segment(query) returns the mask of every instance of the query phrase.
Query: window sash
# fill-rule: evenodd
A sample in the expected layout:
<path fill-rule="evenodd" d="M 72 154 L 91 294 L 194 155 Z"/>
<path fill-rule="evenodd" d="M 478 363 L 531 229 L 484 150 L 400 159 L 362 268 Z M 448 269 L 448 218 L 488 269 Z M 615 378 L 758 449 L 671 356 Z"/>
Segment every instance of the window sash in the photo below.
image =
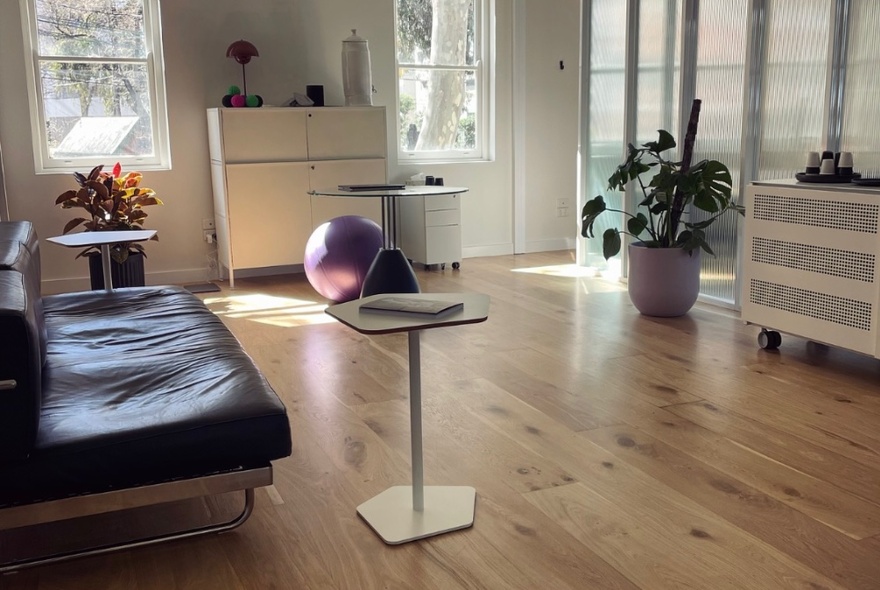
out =
<path fill-rule="evenodd" d="M 474 113 L 475 119 L 474 146 L 466 148 L 459 147 L 442 150 L 405 150 L 397 140 L 397 145 L 400 159 L 408 161 L 431 160 L 478 160 L 483 158 L 483 121 L 485 117 L 485 111 L 480 102 L 481 96 L 485 93 L 482 88 L 481 77 L 482 73 L 478 68 L 470 67 L 443 67 L 437 66 L 428 68 L 401 66 L 400 70 L 449 71 L 473 72 L 474 89 L 477 105 Z M 398 111 L 397 124 L 399 132 L 397 138 L 399 140 L 402 131 L 401 126 L 402 122 Z M 398 83 L 398 95 L 400 95 L 400 87 Z"/>
<path fill-rule="evenodd" d="M 171 165 L 161 39 L 158 0 L 141 0 L 144 13 L 144 41 L 147 55 L 138 58 L 124 57 L 45 55 L 39 53 L 39 35 L 37 23 L 36 0 L 20 0 L 26 48 L 28 91 L 31 113 L 32 136 L 36 173 L 41 174 L 75 171 L 100 164 L 108 165 L 117 162 L 143 170 L 170 169 Z M 96 156 L 65 158 L 54 157 L 50 154 L 44 91 L 41 75 L 41 66 L 47 63 L 144 65 L 146 72 L 147 98 L 149 102 L 150 128 L 153 153 L 148 155 L 122 155 L 104 154 Z"/>
<path fill-rule="evenodd" d="M 402 123 L 400 113 L 401 94 L 399 81 L 396 85 L 395 141 L 400 161 L 411 163 L 447 161 L 485 161 L 489 156 L 488 142 L 490 127 L 489 100 L 490 88 L 489 72 L 485 64 L 489 56 L 491 39 L 488 23 L 492 0 L 474 0 L 474 64 L 418 63 L 400 61 L 397 33 L 395 36 L 395 59 L 397 72 L 404 70 L 448 70 L 468 72 L 474 72 L 474 90 L 476 98 L 475 122 L 475 148 L 436 150 L 405 150 L 399 141 Z M 395 32 L 398 27 L 398 7 L 395 1 Z"/>

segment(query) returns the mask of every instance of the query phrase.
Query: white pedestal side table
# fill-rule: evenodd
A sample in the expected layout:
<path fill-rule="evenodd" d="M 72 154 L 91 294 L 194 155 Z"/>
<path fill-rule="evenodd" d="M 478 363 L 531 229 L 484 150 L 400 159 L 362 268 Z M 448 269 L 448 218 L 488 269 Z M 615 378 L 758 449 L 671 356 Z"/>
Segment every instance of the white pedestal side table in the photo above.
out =
<path fill-rule="evenodd" d="M 357 512 L 387 544 L 399 544 L 469 527 L 473 524 L 477 490 L 469 486 L 424 486 L 422 446 L 421 407 L 420 336 L 421 330 L 484 322 L 488 317 L 489 297 L 483 294 L 469 293 L 419 293 L 392 295 L 397 297 L 427 300 L 447 300 L 464 302 L 463 308 L 438 318 L 400 314 L 388 315 L 359 311 L 363 303 L 388 296 L 380 294 L 329 307 L 326 312 L 354 330 L 367 335 L 407 332 L 409 340 L 409 353 L 412 486 L 393 486 L 357 507 Z"/>
<path fill-rule="evenodd" d="M 101 251 L 103 270 L 103 275 L 105 290 L 109 292 L 113 291 L 110 258 L 110 245 L 118 243 L 147 241 L 157 234 L 157 230 L 125 230 L 121 231 L 104 231 L 82 232 L 47 238 L 47 241 L 67 247 L 78 247 L 99 246 Z"/>

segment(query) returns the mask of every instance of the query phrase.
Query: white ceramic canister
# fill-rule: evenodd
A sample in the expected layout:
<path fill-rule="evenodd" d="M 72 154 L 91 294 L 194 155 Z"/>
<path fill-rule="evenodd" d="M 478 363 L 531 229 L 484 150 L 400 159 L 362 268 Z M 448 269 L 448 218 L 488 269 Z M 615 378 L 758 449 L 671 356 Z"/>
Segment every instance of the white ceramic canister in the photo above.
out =
<path fill-rule="evenodd" d="M 352 29 L 352 35 L 343 40 L 342 62 L 343 85 L 345 100 L 345 106 L 372 106 L 371 59 L 367 40 L 357 36 L 356 29 Z"/>

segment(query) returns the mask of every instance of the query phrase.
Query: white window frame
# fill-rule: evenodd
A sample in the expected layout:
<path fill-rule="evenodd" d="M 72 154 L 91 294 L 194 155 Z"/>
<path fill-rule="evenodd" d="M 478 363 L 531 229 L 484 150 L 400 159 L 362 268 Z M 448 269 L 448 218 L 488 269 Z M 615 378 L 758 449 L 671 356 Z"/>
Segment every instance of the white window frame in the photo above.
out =
<path fill-rule="evenodd" d="M 491 66 L 494 62 L 494 0 L 475 0 L 474 21 L 475 64 L 471 65 L 456 66 L 415 64 L 400 62 L 397 40 L 398 20 L 398 0 L 394 4 L 395 102 L 395 141 L 399 163 L 426 163 L 476 161 L 486 161 L 491 159 L 492 155 L 491 131 L 494 127 L 494 114 L 491 109 L 494 86 Z M 399 77 L 401 69 L 414 69 L 429 70 L 434 69 L 474 71 L 477 97 L 477 125 L 475 131 L 475 147 L 471 149 L 460 149 L 425 151 L 403 150 L 400 144 L 401 127 L 400 120 L 400 88 Z"/>
<path fill-rule="evenodd" d="M 36 13 L 36 0 L 20 0 L 25 50 L 26 70 L 35 166 L 35 173 L 40 174 L 67 173 L 73 171 L 81 171 L 99 164 L 110 165 L 119 162 L 127 169 L 148 170 L 171 170 L 171 161 L 162 42 L 159 0 L 143 0 L 146 54 L 144 58 L 71 57 L 40 54 Z M 154 152 L 153 156 L 128 156 L 112 155 L 77 158 L 53 158 L 49 152 L 45 113 L 39 68 L 41 61 L 73 61 L 79 63 L 130 63 L 146 65 L 149 94 L 152 137 Z"/>

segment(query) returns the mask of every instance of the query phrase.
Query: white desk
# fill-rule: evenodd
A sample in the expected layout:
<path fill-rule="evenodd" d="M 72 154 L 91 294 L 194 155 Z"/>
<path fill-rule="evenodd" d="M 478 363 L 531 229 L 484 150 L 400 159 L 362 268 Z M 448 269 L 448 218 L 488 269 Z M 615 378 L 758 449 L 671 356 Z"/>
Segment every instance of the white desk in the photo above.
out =
<path fill-rule="evenodd" d="M 379 314 L 359 311 L 361 304 L 383 297 L 381 294 L 329 307 L 325 312 L 362 334 L 384 334 L 408 332 L 409 348 L 412 485 L 391 487 L 359 506 L 357 512 L 387 544 L 398 544 L 469 527 L 473 525 L 476 496 L 476 490 L 469 486 L 424 486 L 423 469 L 421 415 L 420 338 L 421 330 L 483 322 L 488 318 L 489 297 L 483 294 L 469 293 L 429 293 L 425 294 L 394 294 L 394 296 L 418 299 L 462 301 L 465 305 L 460 310 L 437 318 Z"/>
<path fill-rule="evenodd" d="M 83 232 L 47 238 L 47 241 L 67 247 L 79 247 L 100 246 L 102 258 L 104 285 L 107 292 L 113 291 L 110 259 L 110 245 L 120 243 L 147 241 L 156 235 L 157 230 L 132 230 L 130 231 L 107 231 Z"/>
<path fill-rule="evenodd" d="M 399 240 L 397 199 L 409 197 L 424 197 L 461 194 L 469 190 L 463 187 L 426 185 L 404 187 L 398 190 L 348 191 L 336 188 L 322 189 L 310 191 L 310 195 L 329 197 L 339 197 L 382 198 L 382 222 L 383 246 L 377 254 L 364 280 L 361 297 L 382 293 L 418 293 L 420 290 L 417 279 L 407 259 L 397 245 Z"/>

